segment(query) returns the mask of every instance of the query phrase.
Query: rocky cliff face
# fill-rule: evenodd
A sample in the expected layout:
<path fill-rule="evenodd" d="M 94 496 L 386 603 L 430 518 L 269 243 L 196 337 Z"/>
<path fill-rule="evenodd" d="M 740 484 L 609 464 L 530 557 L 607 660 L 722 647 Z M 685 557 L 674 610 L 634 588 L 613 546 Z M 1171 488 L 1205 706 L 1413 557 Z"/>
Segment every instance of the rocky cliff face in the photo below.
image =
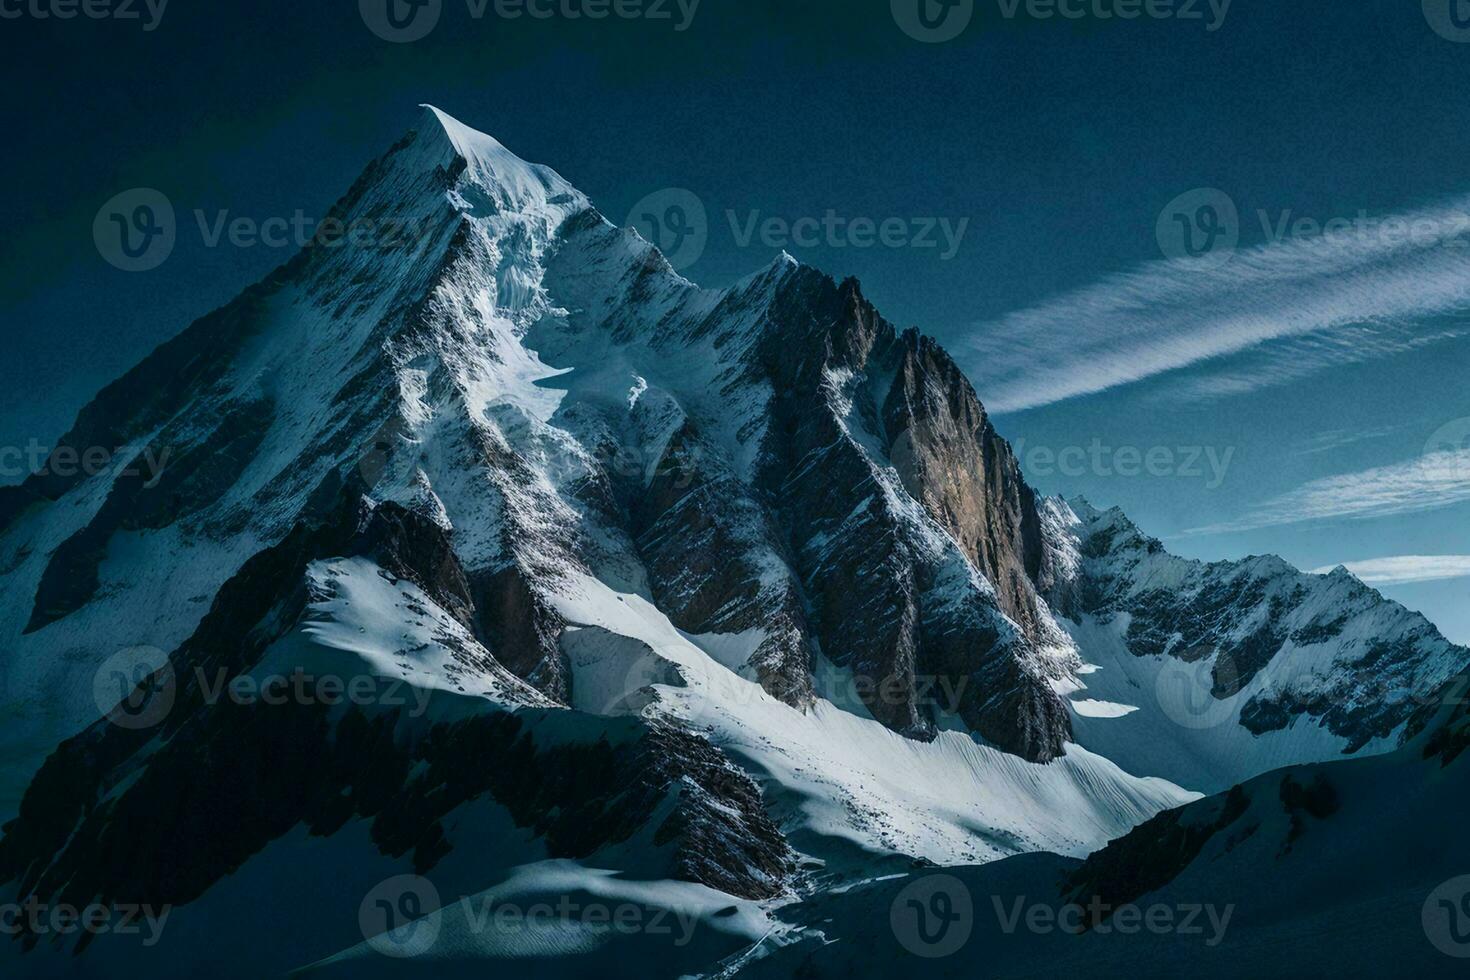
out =
<path fill-rule="evenodd" d="M 996 436 L 969 385 L 944 353 L 912 331 L 901 335 L 867 303 L 855 281 L 838 284 L 818 274 L 792 270 L 778 291 L 758 363 L 775 393 L 762 450 L 759 482 L 769 495 L 793 545 L 794 562 L 810 601 L 820 646 L 835 662 L 859 674 L 917 692 L 924 677 L 966 689 L 956 713 L 985 738 L 1035 761 L 1053 758 L 1069 734 L 1066 713 L 1046 682 L 1066 674 L 1074 655 L 1037 594 L 1025 567 L 1039 559 L 1040 545 L 1034 502 L 1005 443 Z M 869 707 L 886 725 L 921 738 L 933 735 L 935 717 L 917 696 L 869 700 Z M 815 356 L 794 357 L 792 351 L 815 351 Z"/>

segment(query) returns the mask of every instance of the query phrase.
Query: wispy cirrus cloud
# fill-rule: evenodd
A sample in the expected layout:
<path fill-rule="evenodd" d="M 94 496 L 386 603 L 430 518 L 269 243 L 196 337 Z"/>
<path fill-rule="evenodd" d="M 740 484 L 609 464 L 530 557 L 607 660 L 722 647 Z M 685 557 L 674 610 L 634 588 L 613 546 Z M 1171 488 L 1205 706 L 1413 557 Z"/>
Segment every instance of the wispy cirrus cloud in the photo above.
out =
<path fill-rule="evenodd" d="M 1020 411 L 1133 383 L 1187 366 L 1259 349 L 1261 358 L 1250 369 L 1197 380 L 1185 392 L 1198 397 L 1234 393 L 1285 381 L 1336 364 L 1386 355 L 1469 333 L 1470 322 L 1422 326 L 1428 319 L 1470 309 L 1470 201 L 1470 196 L 1447 204 L 1309 238 L 1273 237 L 1269 243 L 1240 251 L 1222 266 L 1217 258 L 1160 260 L 978 326 L 963 359 L 988 407 L 998 413 Z M 1287 351 L 1266 350 L 1275 343 L 1289 345 Z"/>
<path fill-rule="evenodd" d="M 1410 555 L 1386 557 L 1341 563 L 1354 575 L 1369 585 L 1391 585 L 1420 583 L 1470 577 L 1470 555 L 1445 555 L 1429 556 Z M 1326 574 L 1334 570 L 1335 565 L 1314 570 L 1314 574 Z"/>
<path fill-rule="evenodd" d="M 1322 432 L 1302 443 L 1296 451 L 1295 455 L 1314 455 L 1332 451 L 1347 446 L 1382 438 L 1403 430 L 1405 426 L 1400 424 L 1362 428 L 1346 428 Z"/>
<path fill-rule="evenodd" d="M 1470 448 L 1461 447 L 1427 453 L 1421 457 L 1379 467 L 1317 479 L 1252 507 L 1246 514 L 1234 520 L 1192 529 L 1183 533 L 1190 535 L 1229 533 L 1320 520 L 1377 518 L 1437 509 L 1470 500 Z"/>

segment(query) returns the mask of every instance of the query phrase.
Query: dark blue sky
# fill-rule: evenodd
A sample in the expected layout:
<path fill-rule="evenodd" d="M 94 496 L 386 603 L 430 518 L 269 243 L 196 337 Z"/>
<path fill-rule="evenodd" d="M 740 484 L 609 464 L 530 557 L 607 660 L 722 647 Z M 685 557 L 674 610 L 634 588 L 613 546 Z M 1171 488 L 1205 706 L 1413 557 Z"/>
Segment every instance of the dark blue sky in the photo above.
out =
<path fill-rule="evenodd" d="M 6 116 L 0 309 L 7 383 L 0 393 L 0 446 L 55 439 L 93 392 L 185 325 L 290 257 L 288 248 L 204 247 L 191 212 L 255 218 L 319 216 L 430 101 L 528 158 L 554 166 L 620 223 L 639 199 L 666 186 L 692 189 L 709 211 L 709 244 L 685 275 L 718 286 L 766 264 L 777 249 L 759 240 L 742 247 L 725 216 L 842 217 L 968 220 L 957 254 L 946 262 L 935 249 L 786 246 L 800 259 L 837 275 L 856 275 L 888 317 L 939 336 L 974 375 L 984 400 L 988 363 L 970 345 L 1005 316 L 1160 260 L 1155 223 L 1166 204 L 1190 188 L 1218 187 L 1240 208 L 1243 248 L 1266 238 L 1255 211 L 1326 217 L 1400 212 L 1470 193 L 1470 49 L 1432 31 L 1419 0 L 1235 0 L 1218 31 L 1199 21 L 1003 18 L 998 0 L 978 0 L 974 23 L 954 42 L 922 45 L 899 30 L 888 0 L 702 0 L 688 31 L 667 22 L 471 19 L 464 0 L 445 0 L 442 21 L 424 40 L 392 45 L 369 31 L 354 0 L 228 4 L 172 0 L 155 29 L 125 20 L 0 19 Z M 1317 372 L 1304 380 L 1224 399 L 1168 394 L 1190 367 L 1101 393 L 999 414 L 1005 435 L 1047 443 L 1209 444 L 1237 449 L 1231 484 L 1206 492 L 1195 481 L 1034 477 L 1046 491 L 1075 489 L 1124 505 L 1181 551 L 1209 556 L 1274 549 L 1305 565 L 1400 554 L 1470 553 L 1464 506 L 1383 521 L 1313 522 L 1177 537 L 1180 532 L 1232 519 L 1314 480 L 1393 464 L 1420 452 L 1430 432 L 1470 413 L 1461 391 L 1470 348 L 1452 343 Z M 103 262 L 92 242 L 92 218 L 110 196 L 140 185 L 164 191 L 180 214 L 178 245 L 164 265 L 126 274 Z M 1403 595 L 1470 635 L 1463 579 Z M 1280 366 L 1302 352 L 1268 345 L 1236 356 L 1233 370 L 1252 371 L 1250 356 Z M 1318 439 L 1397 426 L 1397 430 L 1317 452 Z"/>

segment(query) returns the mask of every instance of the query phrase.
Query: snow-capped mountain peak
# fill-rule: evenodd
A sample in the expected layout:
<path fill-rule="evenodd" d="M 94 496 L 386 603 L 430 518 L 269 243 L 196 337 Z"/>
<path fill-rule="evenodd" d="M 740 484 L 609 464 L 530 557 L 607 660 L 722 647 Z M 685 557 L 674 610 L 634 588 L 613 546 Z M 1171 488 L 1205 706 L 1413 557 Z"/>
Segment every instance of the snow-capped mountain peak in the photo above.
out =
<path fill-rule="evenodd" d="M 449 171 L 456 169 L 454 161 L 463 161 L 465 175 L 483 188 L 498 190 L 500 197 L 496 203 L 507 210 L 566 215 L 569 211 L 587 207 L 589 203 L 584 195 L 549 167 L 528 162 L 518 157 L 492 136 L 469 127 L 435 107 L 425 104 L 415 128 L 420 135 L 419 148 L 414 153 L 425 161 Z"/>

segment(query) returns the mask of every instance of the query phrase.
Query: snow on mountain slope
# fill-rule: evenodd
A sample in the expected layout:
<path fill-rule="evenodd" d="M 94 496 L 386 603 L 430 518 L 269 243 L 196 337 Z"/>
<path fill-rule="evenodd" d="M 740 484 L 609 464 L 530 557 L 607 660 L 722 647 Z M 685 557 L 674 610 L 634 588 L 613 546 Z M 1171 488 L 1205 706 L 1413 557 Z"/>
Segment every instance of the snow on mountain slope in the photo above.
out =
<path fill-rule="evenodd" d="M 1125 642 L 1127 614 L 1104 626 L 1087 616 L 1072 631 L 1097 670 L 1081 677 L 1083 688 L 1073 696 L 1074 726 L 1079 741 L 1131 771 L 1152 772 L 1205 792 L 1216 792 L 1259 773 L 1305 761 L 1324 761 L 1343 756 L 1348 741 L 1306 716 L 1299 717 L 1283 730 L 1255 734 L 1239 723 L 1241 704 L 1281 680 L 1268 673 L 1234 696 L 1218 700 L 1212 696 L 1211 660 L 1186 663 L 1164 656 L 1138 657 Z M 1362 755 L 1391 750 L 1398 742 L 1393 738 L 1372 740 L 1360 749 Z M 1110 710 L 1100 710 L 1096 704 L 1117 706 Z"/>
<path fill-rule="evenodd" d="M 1157 774 L 1189 788 L 1213 793 L 1272 769 L 1293 764 L 1390 751 L 1399 744 L 1408 719 L 1422 702 L 1470 662 L 1470 652 L 1447 642 L 1426 619 L 1388 600 L 1341 569 L 1327 576 L 1301 573 L 1274 556 L 1208 564 L 1172 557 L 1116 510 L 1099 512 L 1085 503 L 1046 502 L 1044 523 L 1060 569 L 1049 597 L 1068 614 L 1067 627 L 1089 663 L 1070 695 L 1078 741 L 1132 772 Z"/>
<path fill-rule="evenodd" d="M 1155 818 L 1090 858 L 1068 880 L 1072 892 L 1100 896 L 1110 904 L 1146 901 L 1177 902 L 1190 895 L 1236 907 L 1236 925 L 1214 964 L 1221 975 L 1226 957 L 1236 966 L 1280 974 L 1325 969 L 1349 975 L 1449 975 L 1470 951 L 1462 927 L 1470 885 L 1462 876 L 1470 857 L 1461 819 L 1467 796 L 1464 749 L 1470 744 L 1470 715 L 1463 695 L 1470 677 L 1461 673 L 1427 695 L 1406 728 L 1404 746 L 1386 755 L 1295 767 L 1257 777 L 1224 793 Z"/>
<path fill-rule="evenodd" d="M 1292 767 L 1257 777 L 1220 794 L 1160 815 L 1081 862 L 1035 853 L 976 867 L 923 869 L 879 879 L 781 908 L 772 938 L 733 955 L 703 975 L 746 978 L 887 976 L 913 967 L 920 956 L 925 977 L 1036 977 L 1190 976 L 1461 976 L 1470 944 L 1464 928 L 1470 893 L 1470 846 L 1461 819 L 1470 789 L 1464 770 L 1470 729 L 1463 693 L 1470 678 L 1462 675 L 1437 692 L 1414 717 L 1404 746 L 1387 754 Z"/>
<path fill-rule="evenodd" d="M 834 865 L 856 853 L 861 856 L 853 874 L 878 855 L 898 853 L 940 864 L 987 860 L 1034 849 L 1082 856 L 1156 812 L 1197 797 L 1160 779 L 1131 779 L 1106 759 L 1073 745 L 1051 765 L 1038 766 L 982 744 L 965 731 L 943 731 L 931 743 L 902 738 L 871 719 L 819 697 L 805 712 L 791 707 L 721 663 L 741 660 L 709 651 L 723 638 L 682 635 L 650 602 L 636 595 L 619 595 L 589 576 L 559 599 L 559 612 L 579 629 L 573 636 L 597 636 L 577 645 L 584 652 L 595 646 L 600 656 L 578 659 L 590 671 L 604 664 L 618 676 L 597 678 L 597 699 L 617 709 L 680 720 L 761 777 L 767 797 L 779 800 L 773 811 L 800 851 Z M 760 635 L 743 638 L 748 650 L 760 646 Z"/>

